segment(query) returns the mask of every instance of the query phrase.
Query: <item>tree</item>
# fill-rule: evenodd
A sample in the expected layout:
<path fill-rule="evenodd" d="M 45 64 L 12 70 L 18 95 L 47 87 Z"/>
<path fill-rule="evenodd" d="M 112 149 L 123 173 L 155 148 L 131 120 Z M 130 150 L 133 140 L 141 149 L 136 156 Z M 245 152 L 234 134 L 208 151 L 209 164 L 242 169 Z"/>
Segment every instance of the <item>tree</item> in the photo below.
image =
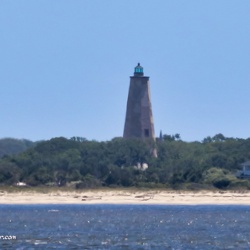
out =
<path fill-rule="evenodd" d="M 11 138 L 3 138 L 5 139 L 0 139 L 0 158 L 6 155 L 15 155 L 19 153 L 23 152 L 29 148 L 33 147 L 35 144 L 34 142 L 27 140 L 22 139 L 22 140 Z"/>

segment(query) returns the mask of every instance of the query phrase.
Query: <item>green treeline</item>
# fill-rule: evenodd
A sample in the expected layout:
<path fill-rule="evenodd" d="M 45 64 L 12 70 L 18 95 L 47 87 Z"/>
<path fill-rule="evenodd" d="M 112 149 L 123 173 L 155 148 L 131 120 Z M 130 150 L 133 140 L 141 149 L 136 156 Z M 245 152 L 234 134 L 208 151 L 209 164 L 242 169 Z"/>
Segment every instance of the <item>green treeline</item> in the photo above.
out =
<path fill-rule="evenodd" d="M 29 148 L 35 145 L 35 143 L 31 141 L 23 139 L 21 140 L 10 138 L 3 138 L 5 139 L 0 139 L 0 158 L 4 156 L 5 155 L 12 155 L 17 154 L 28 149 Z"/>
<path fill-rule="evenodd" d="M 129 187 L 185 188 L 192 189 L 208 188 L 235 189 L 241 188 L 250 189 L 250 181 L 237 179 L 234 174 L 240 167 L 240 163 L 250 159 L 250 139 L 226 138 L 221 134 L 206 138 L 201 142 L 185 142 L 181 140 L 179 134 L 173 136 L 164 135 L 161 140 L 157 139 L 156 143 L 134 139 L 115 138 L 110 141 L 105 142 L 89 141 L 83 138 L 75 137 L 68 139 L 62 137 L 36 143 L 29 147 L 19 154 L 13 155 L 5 154 L 0 160 L 0 185 L 12 185 L 18 182 L 24 182 L 31 186 L 44 185 L 54 185 L 61 186 L 73 184 L 78 188 L 90 188 L 103 186 L 114 187 L 118 186 Z M 152 152 L 153 147 L 157 147 L 158 157 L 154 158 Z M 141 169 L 135 166 L 148 166 L 148 169 Z"/>

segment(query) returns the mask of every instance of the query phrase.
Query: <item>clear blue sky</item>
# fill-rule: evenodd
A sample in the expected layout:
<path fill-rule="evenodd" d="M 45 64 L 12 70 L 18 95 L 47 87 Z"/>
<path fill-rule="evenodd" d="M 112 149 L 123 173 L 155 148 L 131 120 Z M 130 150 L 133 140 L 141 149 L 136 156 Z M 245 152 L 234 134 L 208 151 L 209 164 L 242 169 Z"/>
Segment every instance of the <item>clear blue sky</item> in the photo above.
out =
<path fill-rule="evenodd" d="M 68 137 L 79 136 L 92 140 L 104 141 L 123 134 L 126 106 L 130 77 L 138 61 L 143 66 L 145 75 L 150 76 L 151 94 L 156 136 L 162 130 L 165 135 L 179 133 L 184 141 L 200 141 L 205 137 L 221 133 L 229 137 L 249 138 L 250 132 L 250 0 L 202 0 L 154 0 L 76 0 L 72 1 L 30 0 L 15 1 L 11 0 L 1 0 L 0 8 L 0 138 L 9 137 L 39 140 L 60 136 Z"/>

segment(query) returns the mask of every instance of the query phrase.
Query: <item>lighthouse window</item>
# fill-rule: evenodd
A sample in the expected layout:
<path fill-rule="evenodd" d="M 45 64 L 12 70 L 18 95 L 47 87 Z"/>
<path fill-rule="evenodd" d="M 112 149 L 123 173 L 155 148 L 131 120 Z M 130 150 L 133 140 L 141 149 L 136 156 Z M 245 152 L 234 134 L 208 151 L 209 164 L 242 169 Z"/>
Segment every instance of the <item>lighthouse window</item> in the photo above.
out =
<path fill-rule="evenodd" d="M 149 137 L 149 129 L 144 129 L 144 135 L 145 137 Z"/>

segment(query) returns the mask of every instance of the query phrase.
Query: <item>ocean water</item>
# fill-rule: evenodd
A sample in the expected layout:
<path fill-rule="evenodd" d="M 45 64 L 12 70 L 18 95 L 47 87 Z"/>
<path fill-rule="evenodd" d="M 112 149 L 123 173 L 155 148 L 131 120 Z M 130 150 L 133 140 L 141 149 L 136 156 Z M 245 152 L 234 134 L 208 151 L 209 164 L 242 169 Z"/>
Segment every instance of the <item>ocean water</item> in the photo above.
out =
<path fill-rule="evenodd" d="M 116 249 L 218 249 L 250 249 L 250 206 L 179 206 L 171 205 L 167 206 L 151 205 L 0 205 L 0 249 Z"/>

